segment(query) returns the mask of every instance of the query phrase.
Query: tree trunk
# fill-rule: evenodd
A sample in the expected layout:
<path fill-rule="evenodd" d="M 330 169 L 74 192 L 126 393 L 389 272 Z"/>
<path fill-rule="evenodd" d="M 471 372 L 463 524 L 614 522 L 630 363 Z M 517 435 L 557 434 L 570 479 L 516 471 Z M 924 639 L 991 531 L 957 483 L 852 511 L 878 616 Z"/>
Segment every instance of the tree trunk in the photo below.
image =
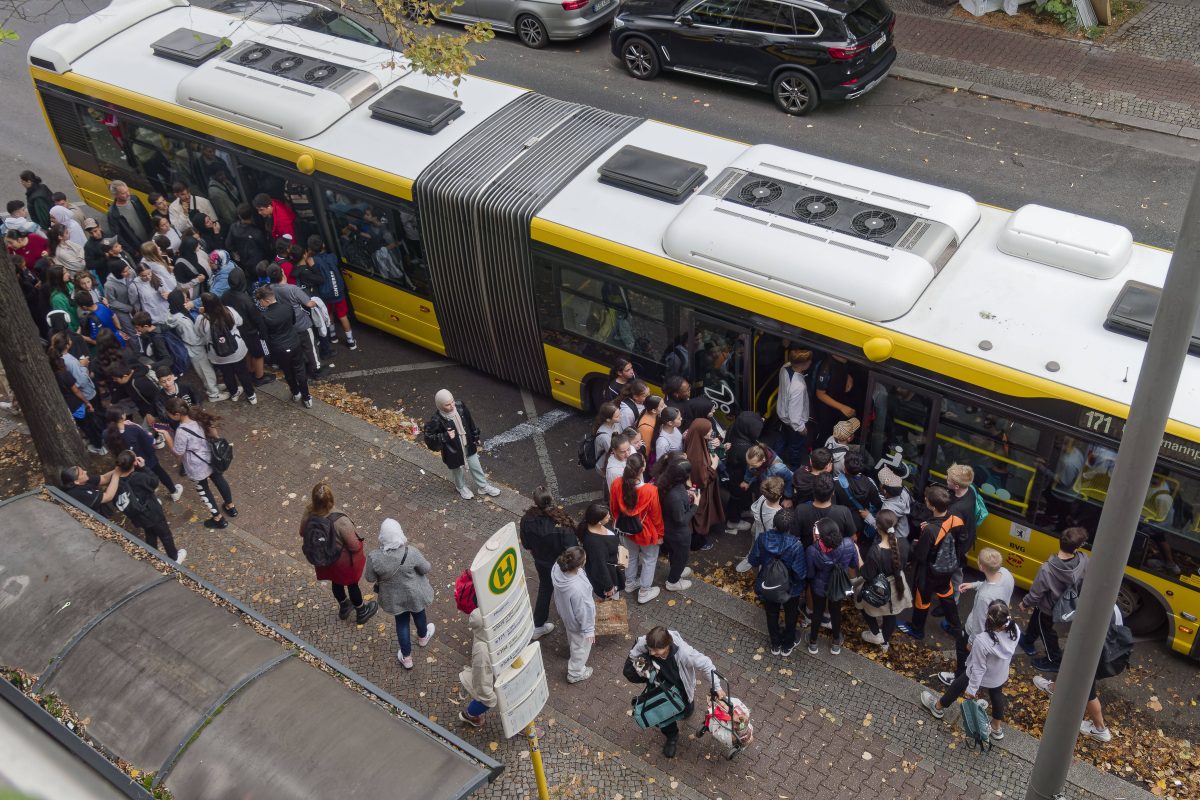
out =
<path fill-rule="evenodd" d="M 16 269 L 24 267 L 14 260 L 5 247 L 0 246 L 0 360 L 29 429 L 47 482 L 57 486 L 61 469 L 67 466 L 87 464 L 87 457 L 84 443 L 59 389 L 18 281 Z"/>

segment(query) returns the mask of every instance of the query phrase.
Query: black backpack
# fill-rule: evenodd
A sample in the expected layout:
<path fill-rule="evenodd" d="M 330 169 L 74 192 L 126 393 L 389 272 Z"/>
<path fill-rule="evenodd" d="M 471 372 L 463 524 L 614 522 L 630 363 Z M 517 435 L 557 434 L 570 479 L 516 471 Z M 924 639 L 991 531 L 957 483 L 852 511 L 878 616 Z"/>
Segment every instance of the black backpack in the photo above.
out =
<path fill-rule="evenodd" d="M 224 437 L 204 435 L 210 449 L 210 458 L 201 460 L 208 464 L 214 471 L 222 473 L 228 470 L 232 463 L 234 455 L 232 444 Z M 193 436 L 199 436 L 193 431 L 181 426 L 178 430 L 184 431 Z"/>
<path fill-rule="evenodd" d="M 759 570 L 756 587 L 759 595 L 764 601 L 781 605 L 789 601 L 791 597 L 791 574 L 786 564 L 778 557 L 774 557 Z"/>
<path fill-rule="evenodd" d="M 580 466 L 586 469 L 595 469 L 599 462 L 599 458 L 596 449 L 596 445 L 597 431 L 592 431 L 584 435 L 581 439 L 578 448 L 577 460 Z"/>
<path fill-rule="evenodd" d="M 934 575 L 943 576 L 953 575 L 959 567 L 958 556 L 954 538 L 950 529 L 949 521 L 955 517 L 947 517 L 942 524 L 941 534 L 942 538 L 939 544 L 935 545 L 935 552 L 928 568 Z"/>
<path fill-rule="evenodd" d="M 341 541 L 334 528 L 336 522 L 343 514 L 336 512 L 325 517 L 319 516 L 310 516 L 306 521 L 303 536 L 302 550 L 308 562 L 315 567 L 327 567 L 337 562 L 341 555 L 343 549 Z"/>
<path fill-rule="evenodd" d="M 1117 624 L 1115 612 L 1111 619 L 1103 647 L 1095 678 L 1100 679 L 1113 677 L 1122 673 L 1128 665 L 1133 647 L 1133 637 L 1131 629 L 1123 624 Z"/>
<path fill-rule="evenodd" d="M 230 330 L 226 329 L 224 325 L 210 318 L 210 345 L 213 355 L 224 358 L 232 356 L 238 351 L 238 343 L 236 335 Z"/>
<path fill-rule="evenodd" d="M 441 426 L 440 422 L 435 414 L 426 424 L 423 430 L 423 440 L 426 447 L 433 452 L 439 452 L 442 448 L 442 444 L 440 436 Z"/>
<path fill-rule="evenodd" d="M 152 509 L 147 505 L 147 501 L 141 494 L 130 487 L 118 494 L 113 502 L 117 509 L 126 515 L 133 524 L 143 527 L 152 523 Z"/>

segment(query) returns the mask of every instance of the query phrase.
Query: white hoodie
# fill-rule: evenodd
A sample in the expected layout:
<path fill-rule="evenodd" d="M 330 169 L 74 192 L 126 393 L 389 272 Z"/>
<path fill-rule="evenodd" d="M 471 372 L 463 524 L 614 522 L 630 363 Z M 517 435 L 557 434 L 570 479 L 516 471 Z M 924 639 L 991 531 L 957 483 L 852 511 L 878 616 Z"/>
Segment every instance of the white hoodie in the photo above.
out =
<path fill-rule="evenodd" d="M 554 602 L 566 630 L 585 637 L 594 637 L 595 619 L 595 602 L 591 584 L 582 568 L 577 570 L 572 574 L 566 574 L 556 562 L 552 568 L 551 576 L 554 589 Z"/>

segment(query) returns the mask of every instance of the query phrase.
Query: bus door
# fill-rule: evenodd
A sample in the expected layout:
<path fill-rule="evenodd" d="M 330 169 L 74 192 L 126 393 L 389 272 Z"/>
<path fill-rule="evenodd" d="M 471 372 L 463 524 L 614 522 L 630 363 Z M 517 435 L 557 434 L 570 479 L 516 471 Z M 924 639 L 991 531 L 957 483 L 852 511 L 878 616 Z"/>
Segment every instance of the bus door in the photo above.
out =
<path fill-rule="evenodd" d="M 932 435 L 936 412 L 940 407 L 940 397 L 878 373 L 872 373 L 868 387 L 866 415 L 861 433 L 863 445 L 870 458 L 869 471 L 874 472 L 874 465 L 881 459 L 898 457 L 908 468 L 907 484 L 916 491 L 923 490 L 924 479 L 937 446 Z"/>
<path fill-rule="evenodd" d="M 715 419 L 728 431 L 739 412 L 746 407 L 746 386 L 749 375 L 748 358 L 749 330 L 720 320 L 697 313 L 693 318 L 691 335 L 692 397 L 708 397 L 715 405 Z"/>
<path fill-rule="evenodd" d="M 284 202 L 295 214 L 296 244 L 303 248 L 309 235 L 321 234 L 314 186 L 308 178 L 293 170 L 268 164 L 257 159 L 240 156 L 238 173 L 242 183 L 244 197 L 251 201 L 258 193 L 265 193 L 273 199 Z"/>

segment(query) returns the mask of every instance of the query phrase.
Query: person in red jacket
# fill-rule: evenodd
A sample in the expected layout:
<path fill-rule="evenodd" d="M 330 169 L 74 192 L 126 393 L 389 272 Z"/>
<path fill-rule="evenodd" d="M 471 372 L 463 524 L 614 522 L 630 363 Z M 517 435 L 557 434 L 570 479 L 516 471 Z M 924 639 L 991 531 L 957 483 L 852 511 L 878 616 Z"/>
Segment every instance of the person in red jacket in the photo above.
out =
<path fill-rule="evenodd" d="M 356 610 L 356 624 L 363 624 L 377 612 L 379 606 L 375 600 L 364 603 L 359 583 L 364 571 L 366 561 L 362 539 L 351 520 L 344 514 L 335 510 L 335 499 L 330 485 L 322 482 L 313 487 L 309 506 L 302 521 L 300 531 L 302 538 L 310 521 L 315 518 L 326 518 L 341 541 L 341 551 L 336 561 L 328 566 L 315 568 L 317 579 L 331 581 L 332 591 L 339 604 L 339 618 L 345 621 L 350 615 L 352 607 Z"/>
<path fill-rule="evenodd" d="M 621 535 L 629 554 L 629 563 L 626 569 L 625 591 L 631 594 L 637 587 L 639 604 L 647 603 L 659 595 L 660 588 L 652 585 L 659 551 L 664 535 L 664 524 L 658 489 L 655 485 L 643 482 L 646 460 L 640 454 L 634 453 L 627 460 L 622 477 L 615 479 L 610 488 L 610 510 L 615 521 L 615 528 Z"/>
<path fill-rule="evenodd" d="M 48 253 L 48 242 L 44 237 L 38 234 L 27 234 L 14 230 L 9 230 L 5 235 L 5 243 L 10 255 L 21 260 L 27 269 L 33 270 L 38 260 Z"/>
<path fill-rule="evenodd" d="M 285 235 L 290 236 L 295 241 L 295 214 L 284 202 L 271 198 L 267 193 L 258 193 L 253 200 L 253 204 L 258 213 L 262 218 L 265 226 L 270 227 L 271 241 L 276 241 Z"/>

